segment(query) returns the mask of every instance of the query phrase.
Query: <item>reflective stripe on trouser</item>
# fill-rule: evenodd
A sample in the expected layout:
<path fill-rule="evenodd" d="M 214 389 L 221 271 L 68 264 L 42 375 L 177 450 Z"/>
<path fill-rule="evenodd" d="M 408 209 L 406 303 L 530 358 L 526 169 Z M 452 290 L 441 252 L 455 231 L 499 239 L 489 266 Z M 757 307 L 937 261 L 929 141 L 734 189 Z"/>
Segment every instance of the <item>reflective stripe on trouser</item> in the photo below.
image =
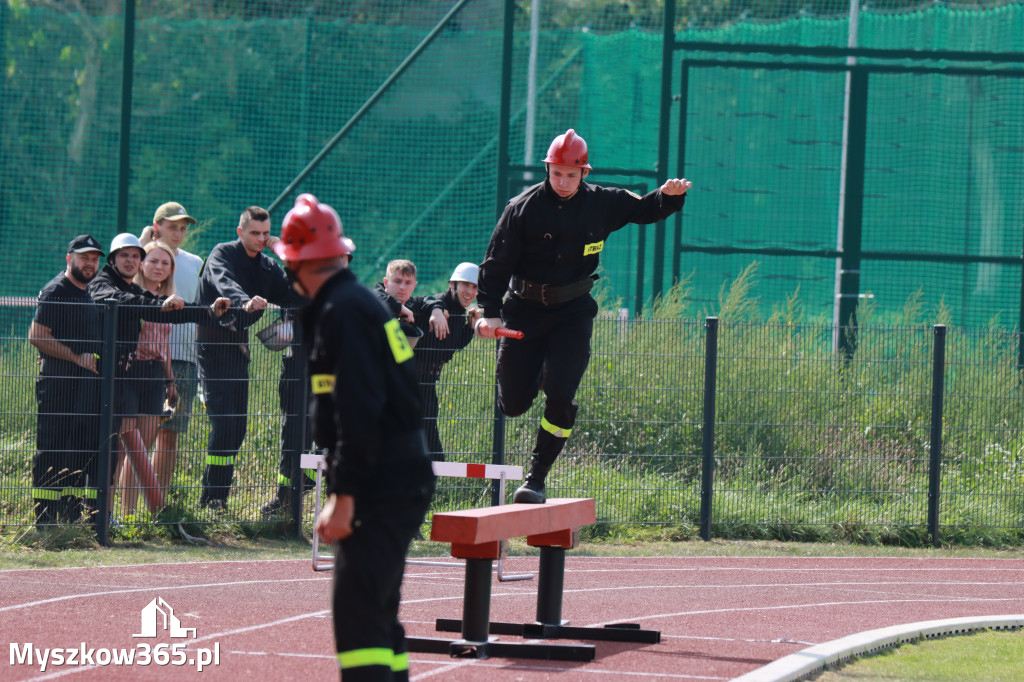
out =
<path fill-rule="evenodd" d="M 429 506 L 429 499 L 399 497 L 365 504 L 359 513 L 359 528 L 342 542 L 336 543 L 335 568 L 333 587 L 333 613 L 335 642 L 342 668 L 343 679 L 350 679 L 345 673 L 352 672 L 351 679 L 393 679 L 392 674 L 403 677 L 408 665 L 405 644 L 405 632 L 397 618 L 406 551 Z M 373 665 L 380 666 L 387 665 L 387 669 L 379 668 L 349 669 L 340 657 L 349 653 L 384 649 L 393 655 L 386 662 L 380 659 Z"/>
<path fill-rule="evenodd" d="M 394 658 L 394 653 L 391 649 L 377 648 L 366 648 L 337 653 L 336 655 L 339 665 L 343 670 L 360 667 L 377 666 L 385 666 L 390 671 L 392 668 L 392 662 Z"/>
<path fill-rule="evenodd" d="M 572 432 L 572 428 L 565 428 L 557 426 L 551 423 L 546 417 L 542 417 L 540 428 L 545 431 L 559 438 L 568 438 Z"/>
<path fill-rule="evenodd" d="M 233 476 L 234 460 L 245 438 L 248 416 L 248 359 L 232 344 L 222 346 L 208 343 L 199 343 L 197 347 L 199 364 L 203 375 L 203 382 L 209 426 L 207 465 L 204 472 L 201 503 L 214 499 L 227 500 Z"/>

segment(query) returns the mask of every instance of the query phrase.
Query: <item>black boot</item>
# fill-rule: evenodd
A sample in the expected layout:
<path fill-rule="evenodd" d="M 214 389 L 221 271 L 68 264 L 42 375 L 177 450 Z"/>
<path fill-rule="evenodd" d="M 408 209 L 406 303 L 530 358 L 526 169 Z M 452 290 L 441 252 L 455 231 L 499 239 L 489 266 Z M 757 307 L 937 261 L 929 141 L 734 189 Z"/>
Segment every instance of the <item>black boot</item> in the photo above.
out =
<path fill-rule="evenodd" d="M 513 497 L 513 503 L 536 504 L 542 504 L 546 503 L 545 484 L 545 479 L 551 465 L 540 464 L 539 455 L 535 454 L 531 458 L 531 464 L 529 472 L 523 485 L 516 490 Z"/>
<path fill-rule="evenodd" d="M 261 506 L 260 511 L 264 517 L 268 517 L 277 513 L 283 509 L 287 511 L 290 507 L 292 494 L 291 488 L 287 486 L 279 486 L 277 496 Z"/>

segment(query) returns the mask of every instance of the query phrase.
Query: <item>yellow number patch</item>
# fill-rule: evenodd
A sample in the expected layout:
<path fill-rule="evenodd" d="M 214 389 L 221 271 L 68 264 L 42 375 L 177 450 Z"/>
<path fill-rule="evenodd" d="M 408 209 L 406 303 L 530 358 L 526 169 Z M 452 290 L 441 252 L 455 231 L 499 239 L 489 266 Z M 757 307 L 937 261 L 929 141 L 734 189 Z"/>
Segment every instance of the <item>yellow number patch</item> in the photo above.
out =
<path fill-rule="evenodd" d="M 412 358 L 414 354 L 413 350 L 401 329 L 400 324 L 398 319 L 391 319 L 385 325 L 385 330 L 389 342 L 390 348 L 397 363 L 400 364 Z"/>
<path fill-rule="evenodd" d="M 332 392 L 335 386 L 335 376 L 330 374 L 317 374 L 311 376 L 311 390 L 314 395 L 324 394 Z"/>
<path fill-rule="evenodd" d="M 604 241 L 600 241 L 600 242 L 588 244 L 585 245 L 583 255 L 586 256 L 592 255 L 600 253 L 603 249 Z"/>

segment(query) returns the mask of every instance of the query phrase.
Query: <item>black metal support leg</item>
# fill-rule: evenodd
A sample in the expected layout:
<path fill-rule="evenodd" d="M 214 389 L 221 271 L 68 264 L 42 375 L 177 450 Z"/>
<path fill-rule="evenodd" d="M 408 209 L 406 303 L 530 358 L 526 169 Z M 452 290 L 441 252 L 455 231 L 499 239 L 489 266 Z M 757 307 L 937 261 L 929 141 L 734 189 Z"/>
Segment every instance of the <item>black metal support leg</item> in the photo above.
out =
<path fill-rule="evenodd" d="M 560 547 L 541 547 L 536 616 L 538 623 L 558 626 L 563 625 L 561 617 L 564 580 L 565 550 Z"/>
<path fill-rule="evenodd" d="M 488 638 L 492 563 L 490 559 L 472 559 L 466 559 L 462 631 L 463 639 L 469 642 L 486 642 Z"/>

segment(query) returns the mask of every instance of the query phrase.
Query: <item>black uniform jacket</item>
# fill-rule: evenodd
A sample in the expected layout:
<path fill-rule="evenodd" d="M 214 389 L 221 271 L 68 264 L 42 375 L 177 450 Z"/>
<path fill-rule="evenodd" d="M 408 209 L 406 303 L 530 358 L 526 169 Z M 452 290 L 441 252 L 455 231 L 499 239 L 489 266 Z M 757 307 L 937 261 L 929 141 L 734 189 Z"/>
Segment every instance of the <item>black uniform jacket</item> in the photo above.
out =
<path fill-rule="evenodd" d="M 106 264 L 88 286 L 88 290 L 94 301 L 116 300 L 118 304 L 117 319 L 117 353 L 119 366 L 123 366 L 126 361 L 136 349 L 142 320 L 167 323 L 199 322 L 209 320 L 211 316 L 211 310 L 204 306 L 187 305 L 179 311 L 162 311 L 161 307 L 167 297 L 158 296 L 144 289 L 133 282 L 126 282 L 111 264 Z"/>
<path fill-rule="evenodd" d="M 424 332 L 424 336 L 415 347 L 415 355 L 421 381 L 438 381 L 444 364 L 451 360 L 456 351 L 463 349 L 473 340 L 474 332 L 465 310 L 450 288 L 449 289 L 444 292 L 425 298 L 426 305 L 420 311 L 414 311 L 416 323 Z M 430 329 L 429 322 L 431 311 L 438 306 L 448 313 L 449 334 L 443 339 L 438 339 Z"/>
<path fill-rule="evenodd" d="M 247 313 L 239 309 L 255 296 L 261 296 L 270 302 L 283 307 L 296 307 L 308 302 L 293 290 L 282 268 L 272 259 L 261 253 L 254 257 L 249 256 L 240 240 L 216 245 L 208 256 L 202 269 L 198 294 L 199 303 L 208 306 L 218 297 L 225 297 L 231 300 L 233 316 L 209 319 L 200 324 L 196 334 L 199 341 L 211 343 L 244 344 L 248 342 L 248 327 L 256 323 L 263 315 L 263 310 Z"/>
<path fill-rule="evenodd" d="M 421 429 L 422 411 L 412 351 L 395 318 L 369 289 L 359 283 L 347 268 L 328 279 L 303 315 L 307 340 L 311 339 L 309 369 L 315 440 L 320 447 L 328 448 L 329 493 L 353 495 L 358 500 L 384 501 L 396 494 L 428 494 L 434 484 L 431 464 L 425 453 Z"/>
<path fill-rule="evenodd" d="M 513 275 L 535 283 L 562 286 L 586 279 L 596 271 L 605 239 L 613 232 L 631 223 L 649 224 L 662 220 L 681 209 L 686 195 L 663 195 L 659 188 L 642 197 L 628 190 L 604 187 L 583 182 L 574 196 L 565 201 L 556 194 L 546 179 L 509 201 L 493 232 L 480 272 L 478 300 L 485 318 L 501 317 L 502 301 Z"/>
<path fill-rule="evenodd" d="M 421 297 L 413 296 L 404 305 L 413 313 L 415 322 L 411 324 L 400 318 L 400 325 L 406 336 L 420 336 L 418 329 L 429 334 L 428 327 L 419 323 L 422 316 L 428 319 L 433 309 L 442 307 L 442 303 L 433 299 L 433 297 Z M 374 288 L 374 293 L 385 307 L 392 312 L 393 316 L 398 318 L 403 304 L 387 292 L 383 282 L 378 282 Z"/>

